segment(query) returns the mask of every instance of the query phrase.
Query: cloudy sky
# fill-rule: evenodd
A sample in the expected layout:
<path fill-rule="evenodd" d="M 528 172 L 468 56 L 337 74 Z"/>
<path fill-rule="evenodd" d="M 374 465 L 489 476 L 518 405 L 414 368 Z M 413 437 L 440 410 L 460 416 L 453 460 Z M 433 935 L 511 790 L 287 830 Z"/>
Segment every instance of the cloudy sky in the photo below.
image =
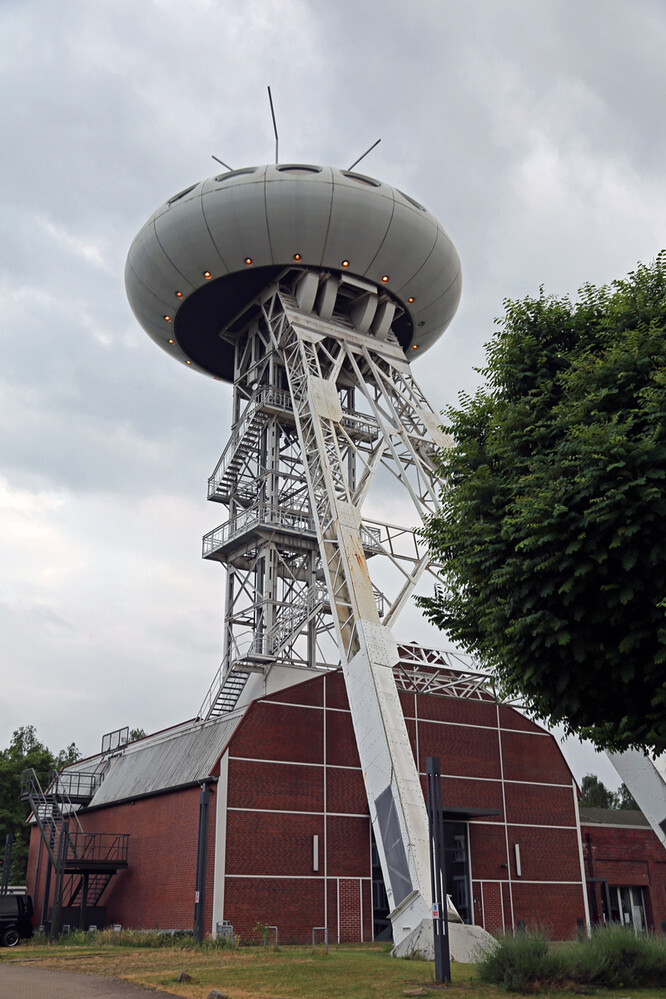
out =
<path fill-rule="evenodd" d="M 665 243 L 666 9 L 661 0 L 340 0 L 140 0 L 0 0 L 0 200 L 1 363 L 0 370 L 0 748 L 18 725 L 35 724 L 40 738 L 55 750 L 74 740 L 85 754 L 97 751 L 101 734 L 127 724 L 153 730 L 193 716 L 221 659 L 222 569 L 199 559 L 201 535 L 222 520 L 220 507 L 205 503 L 205 485 L 228 434 L 230 388 L 171 362 L 138 327 L 125 300 L 122 269 L 131 239 L 154 209 L 176 191 L 217 171 L 213 153 L 235 168 L 273 160 L 273 138 L 265 87 L 271 84 L 278 118 L 282 159 L 346 167 L 377 138 L 383 139 L 362 169 L 412 194 L 440 219 L 456 243 L 464 268 L 464 298 L 452 328 L 415 374 L 438 408 L 455 401 L 458 390 L 472 388 L 503 299 L 537 292 L 573 293 L 584 281 L 607 282 L 654 256 Z M 611 765 L 569 745 L 565 750 L 579 778 L 591 768 L 616 787 Z M 446 644 L 412 616 L 403 639 Z"/>

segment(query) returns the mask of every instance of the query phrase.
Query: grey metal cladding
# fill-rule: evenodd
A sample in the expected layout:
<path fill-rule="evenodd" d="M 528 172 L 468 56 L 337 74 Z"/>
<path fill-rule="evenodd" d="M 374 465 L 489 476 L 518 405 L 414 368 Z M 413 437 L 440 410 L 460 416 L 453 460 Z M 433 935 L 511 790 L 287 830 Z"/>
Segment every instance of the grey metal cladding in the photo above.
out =
<path fill-rule="evenodd" d="M 308 180 L 307 175 L 299 179 L 276 170 L 267 172 L 266 185 L 266 210 L 273 260 L 286 263 L 292 260 L 295 253 L 300 254 L 303 261 L 313 266 L 320 266 L 323 258 L 333 195 L 333 183 L 325 181 L 326 176 L 330 177 L 330 170 L 322 170 L 323 177 L 314 174 L 312 180 Z"/>
<path fill-rule="evenodd" d="M 263 182 L 256 181 L 243 183 L 243 177 L 236 181 L 229 181 L 227 186 L 213 190 L 204 189 L 202 204 L 204 217 L 219 253 L 231 272 L 242 270 L 246 256 L 256 265 L 272 264 L 272 257 L 267 225 Z"/>
<path fill-rule="evenodd" d="M 416 209 L 395 201 L 389 231 L 376 263 L 390 276 L 389 288 L 397 294 L 403 289 L 406 295 L 416 295 L 412 287 L 412 282 L 432 252 L 437 242 L 438 229 L 435 223 Z M 437 276 L 437 284 L 441 285 L 441 274 Z"/>
<path fill-rule="evenodd" d="M 133 268 L 130 258 L 128 258 L 125 271 L 125 283 L 131 308 L 135 315 L 143 321 L 143 315 L 147 314 L 151 317 L 161 318 L 161 322 L 155 321 L 154 329 L 166 335 L 167 331 L 163 327 L 164 321 L 160 314 L 173 314 L 177 303 L 173 292 L 169 298 L 159 297 L 140 280 Z"/>
<path fill-rule="evenodd" d="M 363 277 L 377 255 L 377 249 L 385 239 L 393 214 L 393 197 L 389 195 L 380 196 L 374 188 L 360 188 L 337 172 L 335 176 L 330 218 L 323 260 L 325 266 L 340 269 L 342 259 L 348 259 L 350 272 Z"/>
<path fill-rule="evenodd" d="M 459 264 L 456 259 L 457 255 L 452 247 L 447 235 L 442 229 L 438 229 L 436 240 L 431 251 L 425 258 L 422 265 L 409 281 L 409 293 L 419 300 L 421 315 L 436 301 L 440 300 L 445 281 L 452 283 L 459 272 Z"/>
<path fill-rule="evenodd" d="M 199 724 L 172 736 L 141 744 L 112 759 L 104 779 L 91 804 L 96 806 L 197 782 L 206 778 L 241 720 L 242 713 L 231 718 L 203 725 Z"/>
<path fill-rule="evenodd" d="M 419 322 L 423 324 L 418 330 L 419 343 L 422 344 L 422 349 L 427 349 L 439 336 L 443 322 L 448 326 L 456 312 L 462 293 L 462 273 L 460 269 L 454 272 L 451 268 L 450 271 L 451 283 L 432 303 L 420 309 L 418 314 Z"/>
<path fill-rule="evenodd" d="M 215 344 L 222 326 L 262 289 L 257 282 L 275 280 L 278 268 L 297 266 L 344 272 L 369 280 L 398 300 L 404 312 L 394 328 L 410 362 L 434 342 L 450 322 L 460 297 L 460 261 L 451 240 L 432 214 L 392 186 L 330 167 L 285 164 L 250 167 L 209 178 L 181 197 L 175 196 L 158 207 L 130 247 L 126 277 L 127 295 L 139 323 L 178 360 L 228 381 L 234 376 L 229 360 L 220 356 Z M 162 328 L 165 313 L 175 322 L 178 335 Z M 248 272 L 257 273 L 257 281 L 247 280 Z"/>
<path fill-rule="evenodd" d="M 137 278 L 158 297 L 168 301 L 172 300 L 176 289 L 188 293 L 195 288 L 166 255 L 156 236 L 154 222 L 143 228 L 131 246 L 128 259 Z"/>
<path fill-rule="evenodd" d="M 185 201 L 174 204 L 169 212 L 165 213 L 155 220 L 155 230 L 158 241 L 164 252 L 181 274 L 185 276 L 193 287 L 200 285 L 205 271 L 209 271 L 217 276 L 229 271 L 212 238 L 204 220 L 201 197 L 192 202 Z"/>
<path fill-rule="evenodd" d="M 394 897 L 394 907 L 409 895 L 413 888 L 409 872 L 409 867 L 401 833 L 399 821 L 391 787 L 389 785 L 375 800 L 378 821 L 392 888 Z"/>

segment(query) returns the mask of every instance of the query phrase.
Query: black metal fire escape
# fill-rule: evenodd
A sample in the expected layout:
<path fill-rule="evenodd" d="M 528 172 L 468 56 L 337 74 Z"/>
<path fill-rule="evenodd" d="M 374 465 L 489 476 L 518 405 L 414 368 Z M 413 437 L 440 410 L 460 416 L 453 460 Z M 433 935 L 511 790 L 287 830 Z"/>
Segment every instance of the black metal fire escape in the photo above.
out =
<path fill-rule="evenodd" d="M 21 800 L 28 803 L 38 827 L 49 865 L 46 878 L 44 912 L 47 907 L 52 872 L 55 877 L 50 932 L 51 938 L 59 933 L 63 907 L 79 906 L 79 927 L 85 926 L 87 908 L 97 906 L 107 886 L 117 871 L 128 867 L 128 834 L 102 833 L 85 833 L 75 807 L 89 804 L 103 777 L 102 773 L 66 772 L 62 773 L 54 772 L 41 779 L 31 768 L 21 774 Z"/>

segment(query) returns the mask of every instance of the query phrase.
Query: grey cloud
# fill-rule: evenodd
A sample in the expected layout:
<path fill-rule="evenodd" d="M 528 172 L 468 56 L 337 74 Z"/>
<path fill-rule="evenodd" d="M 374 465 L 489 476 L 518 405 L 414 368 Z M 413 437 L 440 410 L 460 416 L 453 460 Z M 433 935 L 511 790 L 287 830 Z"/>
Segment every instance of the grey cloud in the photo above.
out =
<path fill-rule="evenodd" d="M 152 211 L 171 194 L 216 171 L 211 152 L 237 167 L 273 159 L 273 138 L 265 87 L 272 84 L 283 159 L 347 166 L 379 136 L 383 141 L 361 168 L 415 195 L 441 219 L 460 251 L 464 276 L 463 303 L 449 333 L 414 371 L 437 407 L 453 401 L 459 388 L 472 389 L 504 297 L 535 293 L 541 283 L 557 293 L 572 292 L 586 280 L 609 281 L 659 251 L 658 215 L 666 206 L 664 133 L 666 13 L 660 0 L 540 0 L 426 0 L 410 7 L 401 0 L 278 1 L 239 5 L 229 0 L 83 2 L 34 0 L 0 4 L 0 120 L 5 154 L 0 162 L 0 348 L 0 479 L 14 492 L 61 494 L 65 504 L 50 517 L 53 567 L 77 535 L 70 517 L 80 520 L 80 547 L 64 590 L 34 563 L 35 584 L 16 559 L 13 540 L 0 525 L 0 553 L 14 610 L 0 612 L 3 648 L 16 669 L 10 692 L 0 709 L 0 735 L 31 721 L 51 727 L 40 735 L 54 745 L 65 745 L 85 726 L 87 740 L 126 722 L 157 728 L 194 709 L 217 665 L 221 615 L 221 574 L 197 562 L 197 532 L 213 527 L 225 513 L 204 503 L 205 481 L 227 439 L 230 389 L 172 363 L 139 329 L 124 300 L 123 267 L 130 241 Z M 57 729 L 45 707 L 61 690 Z"/>

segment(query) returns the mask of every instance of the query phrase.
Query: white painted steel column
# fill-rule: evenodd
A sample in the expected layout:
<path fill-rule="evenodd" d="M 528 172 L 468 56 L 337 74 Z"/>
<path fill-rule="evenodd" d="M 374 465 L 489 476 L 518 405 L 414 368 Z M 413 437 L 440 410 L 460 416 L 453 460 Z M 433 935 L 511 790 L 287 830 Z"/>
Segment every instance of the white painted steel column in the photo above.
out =
<path fill-rule="evenodd" d="M 362 542 L 360 508 L 353 502 L 337 437 L 343 417 L 336 381 L 344 359 L 342 346 L 336 359 L 336 347 L 323 347 L 330 364 L 326 372 L 319 363 L 318 348 L 326 337 L 320 320 L 314 320 L 311 330 L 300 315 L 298 326 L 274 313 L 289 382 L 324 568 L 335 621 L 345 681 L 367 793 L 369 808 L 385 881 L 396 944 L 431 915 L 428 826 L 424 799 L 392 670 L 398 659 L 398 648 L 390 630 L 380 620 Z M 371 348 L 383 358 L 398 352 L 394 346 L 377 344 Z M 392 425 L 394 436 L 403 424 L 400 414 L 394 414 Z M 404 433 L 403 448 L 413 456 L 413 446 Z M 341 340 L 340 329 L 331 329 L 332 335 Z M 399 461 L 394 440 L 388 442 Z"/>

